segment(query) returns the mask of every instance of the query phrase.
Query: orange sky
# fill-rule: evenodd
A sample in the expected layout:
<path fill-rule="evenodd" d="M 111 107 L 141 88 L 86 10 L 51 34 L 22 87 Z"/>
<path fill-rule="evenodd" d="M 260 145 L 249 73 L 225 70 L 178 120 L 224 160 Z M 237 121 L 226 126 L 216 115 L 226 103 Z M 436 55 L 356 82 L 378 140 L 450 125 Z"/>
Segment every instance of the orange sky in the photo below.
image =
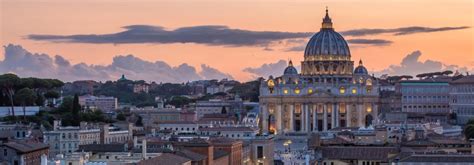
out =
<path fill-rule="evenodd" d="M 102 64 L 110 64 L 114 56 L 130 54 L 149 61 L 162 60 L 174 66 L 185 63 L 199 68 L 200 64 L 206 64 L 232 75 L 237 79 L 242 81 L 251 79 L 250 74 L 241 71 L 245 67 L 257 67 L 265 63 L 273 63 L 281 59 L 303 60 L 303 52 L 286 52 L 280 49 L 265 52 L 262 47 L 237 47 L 211 46 L 196 44 L 126 44 L 120 45 L 102 44 L 54 43 L 43 41 L 34 41 L 24 38 L 30 34 L 52 34 L 56 35 L 116 33 L 122 31 L 121 27 L 138 24 L 162 26 L 171 29 L 188 26 L 205 25 L 224 25 L 234 28 L 261 31 L 318 32 L 323 15 L 325 6 L 329 6 L 330 14 L 333 20 L 336 31 L 364 28 L 394 28 L 412 26 L 443 27 L 448 26 L 473 26 L 473 0 L 465 0 L 448 1 L 442 0 L 385 0 L 381 1 L 371 0 L 309 0 L 305 1 L 285 0 L 278 1 L 262 0 L 244 0 L 240 1 L 228 0 L 169 0 L 163 1 L 141 0 L 89 0 L 75 1 L 53 0 L 1 0 L 0 43 L 4 45 L 11 43 L 21 45 L 31 52 L 46 53 L 50 55 L 61 55 L 73 63 Z M 388 46 L 351 46 L 352 60 L 362 58 L 366 67 L 371 71 L 382 70 L 392 64 L 399 64 L 402 58 L 413 51 L 418 50 L 422 52 L 421 60 L 431 59 L 445 63 L 474 68 L 474 28 L 469 29 L 399 36 L 385 35 L 369 36 L 364 38 L 388 39 L 394 42 Z"/>

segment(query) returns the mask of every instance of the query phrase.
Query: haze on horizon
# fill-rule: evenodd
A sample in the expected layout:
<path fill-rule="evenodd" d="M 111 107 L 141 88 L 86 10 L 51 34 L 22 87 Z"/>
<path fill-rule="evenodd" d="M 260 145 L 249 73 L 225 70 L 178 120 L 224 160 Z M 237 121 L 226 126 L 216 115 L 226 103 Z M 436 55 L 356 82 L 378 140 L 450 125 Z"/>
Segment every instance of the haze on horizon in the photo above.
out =
<path fill-rule="evenodd" d="M 6 50 L 0 56 L 0 72 L 13 72 L 23 76 L 55 77 L 70 81 L 80 79 L 113 80 L 124 74 L 133 79 L 141 79 L 160 82 L 183 82 L 191 80 L 229 77 L 242 81 L 248 81 L 260 76 L 265 77 L 269 75 L 279 76 L 290 58 L 297 66 L 303 59 L 303 50 L 306 42 L 312 34 L 318 32 L 327 6 L 337 32 L 341 33 L 349 43 L 353 62 L 362 59 L 371 74 L 411 74 L 448 69 L 474 72 L 474 40 L 473 17 L 474 2 L 470 0 L 448 1 L 434 0 L 421 0 L 413 2 L 408 0 L 392 1 L 348 0 L 314 1 L 310 0 L 290 1 L 286 0 L 270 1 L 232 0 L 228 1 L 210 0 L 199 1 L 173 0 L 152 1 L 148 0 L 127 1 L 123 0 L 95 0 L 73 1 L 49 0 L 2 0 L 0 4 L 0 42 Z"/>

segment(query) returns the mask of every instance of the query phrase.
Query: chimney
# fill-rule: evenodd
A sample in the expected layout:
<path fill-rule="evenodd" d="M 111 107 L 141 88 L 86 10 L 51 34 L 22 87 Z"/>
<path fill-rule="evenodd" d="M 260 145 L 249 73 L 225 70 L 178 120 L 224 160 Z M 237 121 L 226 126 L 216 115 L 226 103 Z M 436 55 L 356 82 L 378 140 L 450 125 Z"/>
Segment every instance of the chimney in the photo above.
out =
<path fill-rule="evenodd" d="M 80 127 L 81 131 L 82 129 L 86 129 L 87 125 L 87 122 L 83 121 L 81 121 L 80 123 Z"/>
<path fill-rule="evenodd" d="M 61 126 L 61 120 L 54 120 L 53 125 L 53 130 L 55 130 L 56 131 L 57 129 L 58 131 Z"/>
<path fill-rule="evenodd" d="M 145 160 L 147 157 L 147 146 L 146 139 L 143 139 L 142 142 L 142 158 Z"/>

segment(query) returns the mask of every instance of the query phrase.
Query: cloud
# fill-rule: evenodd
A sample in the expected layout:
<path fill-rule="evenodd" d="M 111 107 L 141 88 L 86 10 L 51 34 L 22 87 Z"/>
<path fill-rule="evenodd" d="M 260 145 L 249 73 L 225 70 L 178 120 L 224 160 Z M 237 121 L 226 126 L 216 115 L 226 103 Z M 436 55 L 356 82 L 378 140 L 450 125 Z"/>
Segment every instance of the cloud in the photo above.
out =
<path fill-rule="evenodd" d="M 123 27 L 125 31 L 116 33 L 106 34 L 70 35 L 52 35 L 32 34 L 27 36 L 28 39 L 40 41 L 62 42 L 71 43 L 83 43 L 106 44 L 128 44 L 151 43 L 161 44 L 184 43 L 191 43 L 211 45 L 234 46 L 265 46 L 275 41 L 286 39 L 300 38 L 309 37 L 312 33 L 306 32 L 288 32 L 266 31 L 256 31 L 237 29 L 232 29 L 226 26 L 207 25 L 203 26 L 183 27 L 172 30 L 167 30 L 160 26 L 140 25 L 131 25 Z"/>
<path fill-rule="evenodd" d="M 342 35 L 347 36 L 361 36 L 374 35 L 385 34 L 402 35 L 406 35 L 420 33 L 425 33 L 438 32 L 445 31 L 458 30 L 470 28 L 469 26 L 446 27 L 441 27 L 437 28 L 429 27 L 413 26 L 409 26 L 411 27 L 404 27 L 389 29 L 355 29 L 341 32 Z"/>
<path fill-rule="evenodd" d="M 202 72 L 201 70 L 200 75 L 202 75 L 204 79 L 218 79 L 218 80 L 226 78 L 231 79 L 233 79 L 233 77 L 229 74 L 224 73 L 216 69 L 204 64 L 201 64 L 201 66 Z"/>
<path fill-rule="evenodd" d="M 284 69 L 288 66 L 288 62 L 285 60 L 280 60 L 274 63 L 272 63 L 264 64 L 259 67 L 248 67 L 243 69 L 243 73 L 244 72 L 250 73 L 253 77 L 254 78 L 262 77 L 267 78 L 271 75 L 274 76 L 274 77 L 283 75 Z M 298 71 L 300 67 L 298 66 L 294 66 L 297 68 Z"/>
<path fill-rule="evenodd" d="M 375 73 L 375 74 L 380 75 L 384 74 L 395 75 L 414 75 L 422 73 L 442 71 L 446 70 L 450 70 L 454 72 L 457 71 L 464 73 L 470 70 L 466 67 L 461 67 L 457 65 L 453 65 L 443 64 L 442 62 L 438 61 L 430 60 L 420 61 L 419 57 L 420 58 L 422 54 L 421 51 L 417 50 L 409 54 L 404 57 L 399 65 L 390 65 L 388 68 Z"/>
<path fill-rule="evenodd" d="M 394 42 L 389 40 L 377 39 L 369 39 L 357 38 L 355 39 L 347 39 L 346 41 L 350 44 L 362 45 L 379 46 L 387 46 Z M 287 43 L 287 45 L 292 45 L 285 49 L 283 50 L 289 52 L 295 51 L 297 52 L 304 51 L 306 47 L 306 41 L 304 42 L 299 42 Z"/>
<path fill-rule="evenodd" d="M 90 79 L 104 81 L 118 79 L 123 73 L 128 78 L 134 80 L 143 80 L 161 82 L 184 82 L 192 80 L 208 79 L 213 78 L 231 78 L 233 77 L 207 65 L 202 65 L 202 71 L 198 73 L 196 68 L 185 63 L 178 66 L 171 66 L 165 62 L 161 61 L 152 62 L 143 60 L 132 55 L 120 56 L 114 57 L 112 63 L 108 65 L 90 65 L 82 63 L 72 65 L 68 60 L 59 55 L 52 57 L 46 54 L 31 53 L 19 45 L 14 45 L 10 44 L 4 47 L 5 51 L 5 57 L 3 61 L 0 61 L 0 73 L 7 73 L 9 72 L 17 74 L 22 77 L 28 77 L 32 76 L 37 77 L 52 78 L 56 78 L 67 81 Z"/>
<path fill-rule="evenodd" d="M 394 42 L 389 40 L 377 39 L 362 39 L 358 38 L 360 39 L 348 39 L 347 42 L 351 44 L 360 44 L 365 45 L 380 46 L 384 46 L 389 45 Z"/>

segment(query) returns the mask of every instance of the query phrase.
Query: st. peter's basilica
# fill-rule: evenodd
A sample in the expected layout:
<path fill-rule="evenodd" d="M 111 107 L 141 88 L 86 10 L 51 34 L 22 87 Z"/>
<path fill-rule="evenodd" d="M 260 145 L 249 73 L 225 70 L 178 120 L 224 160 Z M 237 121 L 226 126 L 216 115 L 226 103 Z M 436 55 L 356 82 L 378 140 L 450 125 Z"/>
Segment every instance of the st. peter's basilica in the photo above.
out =
<path fill-rule="evenodd" d="M 301 73 L 299 73 L 290 59 L 288 66 L 280 77 L 270 77 L 261 83 L 260 90 L 260 125 L 263 133 L 273 133 L 277 134 L 292 133 L 306 133 L 322 131 L 339 127 L 363 127 L 371 125 L 378 120 L 379 85 L 376 79 L 369 75 L 361 60 L 360 60 L 354 70 L 354 61 L 351 60 L 351 54 L 348 44 L 342 36 L 334 30 L 332 21 L 328 13 L 326 9 L 326 14 L 322 22 L 322 26 L 319 32 L 313 35 L 307 44 L 304 53 L 304 61 L 301 62 Z"/>

